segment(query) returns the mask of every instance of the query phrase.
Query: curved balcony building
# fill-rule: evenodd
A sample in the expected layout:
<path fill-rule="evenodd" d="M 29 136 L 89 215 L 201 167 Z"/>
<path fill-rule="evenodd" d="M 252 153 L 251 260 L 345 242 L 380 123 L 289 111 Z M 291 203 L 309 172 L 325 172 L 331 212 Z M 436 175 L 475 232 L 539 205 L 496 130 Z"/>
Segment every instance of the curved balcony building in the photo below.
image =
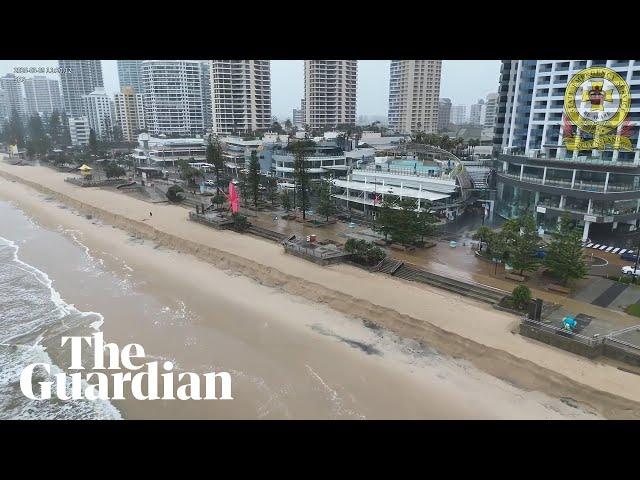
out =
<path fill-rule="evenodd" d="M 506 218 L 518 216 L 525 212 L 531 212 L 535 214 L 538 225 L 547 230 L 553 230 L 560 216 L 566 213 L 583 227 L 583 241 L 588 238 L 590 229 L 593 224 L 598 224 L 599 228 L 616 229 L 623 231 L 635 230 L 640 213 L 640 165 L 628 162 L 607 161 L 599 159 L 575 159 L 534 158 L 520 155 L 498 154 L 499 167 L 496 171 L 497 189 L 497 213 Z"/>

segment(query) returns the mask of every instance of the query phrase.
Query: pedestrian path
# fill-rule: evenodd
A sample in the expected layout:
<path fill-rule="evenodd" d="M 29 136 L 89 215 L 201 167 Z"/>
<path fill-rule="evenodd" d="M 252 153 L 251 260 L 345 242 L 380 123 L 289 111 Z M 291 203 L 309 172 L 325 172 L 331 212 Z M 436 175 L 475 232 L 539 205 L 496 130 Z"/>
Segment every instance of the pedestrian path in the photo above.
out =
<path fill-rule="evenodd" d="M 604 244 L 592 243 L 583 242 L 582 247 L 603 251 L 607 253 L 622 254 L 630 250 L 624 248 L 609 246 Z"/>

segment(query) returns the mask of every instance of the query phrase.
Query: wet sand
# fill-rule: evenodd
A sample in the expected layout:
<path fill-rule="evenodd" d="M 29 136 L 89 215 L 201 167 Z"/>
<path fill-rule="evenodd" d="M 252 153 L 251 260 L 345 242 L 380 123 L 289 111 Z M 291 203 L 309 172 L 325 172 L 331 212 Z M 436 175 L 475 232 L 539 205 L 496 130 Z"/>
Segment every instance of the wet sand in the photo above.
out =
<path fill-rule="evenodd" d="M 255 337 L 259 340 L 265 329 L 255 329 L 256 325 L 282 325 L 282 332 L 289 332 L 281 361 L 292 360 L 301 375 L 289 383 L 296 386 L 305 381 L 335 391 L 326 378 L 339 378 L 356 391 L 363 381 L 368 385 L 362 399 L 352 405 L 373 405 L 361 413 L 368 418 L 544 418 L 553 411 L 536 400 L 541 394 L 576 399 L 612 418 L 633 418 L 639 413 L 640 383 L 634 375 L 557 350 L 513 334 L 516 318 L 463 298 L 425 286 L 404 283 L 347 266 L 323 268 L 284 254 L 279 245 L 231 232 L 218 232 L 186 220 L 185 209 L 169 205 L 153 205 L 112 192 L 80 188 L 64 182 L 64 175 L 43 167 L 14 167 L 0 162 L 0 169 L 19 176 L 39 189 L 117 226 L 147 237 L 170 249 L 164 250 L 127 245 L 127 234 L 106 224 L 98 227 L 86 219 L 43 202 L 39 196 L 21 185 L 0 179 L 1 195 L 12 200 L 28 214 L 82 230 L 87 245 L 127 259 L 131 267 L 155 278 L 162 277 L 164 287 L 177 295 L 182 284 L 188 302 L 206 309 L 212 297 L 225 308 L 218 322 L 226 323 L 230 338 Z M 367 340 L 366 329 L 355 317 L 364 318 L 403 337 L 419 340 L 445 354 L 470 360 L 475 366 L 530 392 L 524 392 L 468 366 L 462 382 L 476 380 L 453 391 L 419 369 L 407 368 L 406 359 L 394 363 L 393 354 L 371 355 L 358 346 L 358 335 Z M 321 339 L 327 343 L 312 364 L 300 362 L 286 350 L 299 342 L 300 349 L 308 356 Z M 311 408 L 309 400 L 304 400 L 295 418 L 328 418 L 327 412 Z M 500 392 L 510 391 L 508 397 L 517 391 L 522 400 L 500 402 Z M 160 350 L 185 351 L 185 347 L 177 342 Z M 231 277 L 211 265 L 243 275 Z M 376 379 L 402 379 L 395 391 L 393 381 Z M 322 312 L 322 321 L 307 321 Z M 281 349 L 273 349 L 264 358 L 270 358 Z M 342 328 L 351 335 L 334 334 Z M 252 288 L 269 291 L 261 295 Z M 163 261 L 154 255 L 168 255 Z M 146 402 L 142 409 L 155 402 Z"/>

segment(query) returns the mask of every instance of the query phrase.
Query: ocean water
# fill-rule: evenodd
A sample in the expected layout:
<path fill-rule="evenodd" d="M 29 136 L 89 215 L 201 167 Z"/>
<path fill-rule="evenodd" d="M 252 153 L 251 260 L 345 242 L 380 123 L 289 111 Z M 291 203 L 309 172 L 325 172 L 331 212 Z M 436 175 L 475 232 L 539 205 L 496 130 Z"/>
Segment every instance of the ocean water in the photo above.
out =
<path fill-rule="evenodd" d="M 19 382 L 20 374 L 23 368 L 32 363 L 45 363 L 53 365 L 49 377 L 42 370 L 34 380 L 34 388 L 38 381 L 51 380 L 60 369 L 56 367 L 44 344 L 47 340 L 52 341 L 69 332 L 83 332 L 88 334 L 103 322 L 101 313 L 81 311 L 65 301 L 54 287 L 52 281 L 46 273 L 20 259 L 20 245 L 14 241 L 0 236 L 0 419 L 120 419 L 120 413 L 109 402 L 77 401 L 48 401 L 30 400 L 21 393 Z M 0 213 L 4 219 L 8 216 L 5 205 Z"/>

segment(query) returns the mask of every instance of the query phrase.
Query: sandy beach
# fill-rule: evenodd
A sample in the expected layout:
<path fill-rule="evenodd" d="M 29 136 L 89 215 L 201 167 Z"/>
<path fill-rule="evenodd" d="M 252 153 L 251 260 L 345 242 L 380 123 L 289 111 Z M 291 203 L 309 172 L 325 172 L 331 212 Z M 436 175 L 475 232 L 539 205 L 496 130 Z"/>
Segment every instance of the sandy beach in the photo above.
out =
<path fill-rule="evenodd" d="M 215 304 L 218 332 L 208 336 L 207 324 L 192 324 L 190 335 L 199 339 L 192 348 L 185 349 L 182 336 L 170 337 L 140 320 L 104 322 L 104 333 L 116 341 L 133 338 L 156 352 L 180 352 L 183 368 L 200 368 L 209 348 L 228 358 L 251 342 L 265 347 L 263 356 L 248 355 L 245 364 L 225 367 L 243 371 L 260 371 L 261 378 L 272 378 L 290 359 L 307 358 L 284 372 L 289 379 L 285 384 L 309 383 L 310 388 L 337 389 L 325 379 L 336 378 L 367 398 L 343 401 L 340 408 L 353 413 L 353 418 L 570 418 L 572 409 L 558 399 L 567 399 L 607 418 L 640 418 L 640 380 L 636 375 L 547 346 L 514 334 L 518 318 L 467 299 L 430 287 L 400 281 L 344 265 L 325 268 L 284 254 L 281 245 L 228 231 L 217 231 L 189 221 L 186 210 L 180 206 L 151 204 L 113 191 L 78 187 L 63 181 L 67 175 L 44 167 L 12 166 L 0 160 L 0 199 L 10 201 L 46 228 L 64 227 L 81 233 L 83 243 L 109 263 L 111 257 L 121 259 L 159 296 L 185 299 L 195 311 L 206 312 Z M 443 366 L 407 365 L 406 359 L 392 348 L 391 335 L 382 355 L 372 355 L 335 339 L 357 339 L 367 346 L 375 330 L 363 326 L 362 319 L 401 338 L 423 343 L 456 364 L 446 368 L 455 382 L 437 380 Z M 273 410 L 272 418 L 331 418 L 335 410 L 314 402 L 312 395 L 289 400 L 288 406 Z M 204 411 L 197 401 L 185 418 L 245 418 L 257 405 L 248 400 L 229 407 L 216 406 L 216 412 Z M 171 405 L 154 406 L 134 401 L 118 406 L 130 418 L 180 417 Z M 78 211 L 81 215 L 43 200 L 46 195 Z M 466 370 L 466 376 L 453 373 Z"/>

